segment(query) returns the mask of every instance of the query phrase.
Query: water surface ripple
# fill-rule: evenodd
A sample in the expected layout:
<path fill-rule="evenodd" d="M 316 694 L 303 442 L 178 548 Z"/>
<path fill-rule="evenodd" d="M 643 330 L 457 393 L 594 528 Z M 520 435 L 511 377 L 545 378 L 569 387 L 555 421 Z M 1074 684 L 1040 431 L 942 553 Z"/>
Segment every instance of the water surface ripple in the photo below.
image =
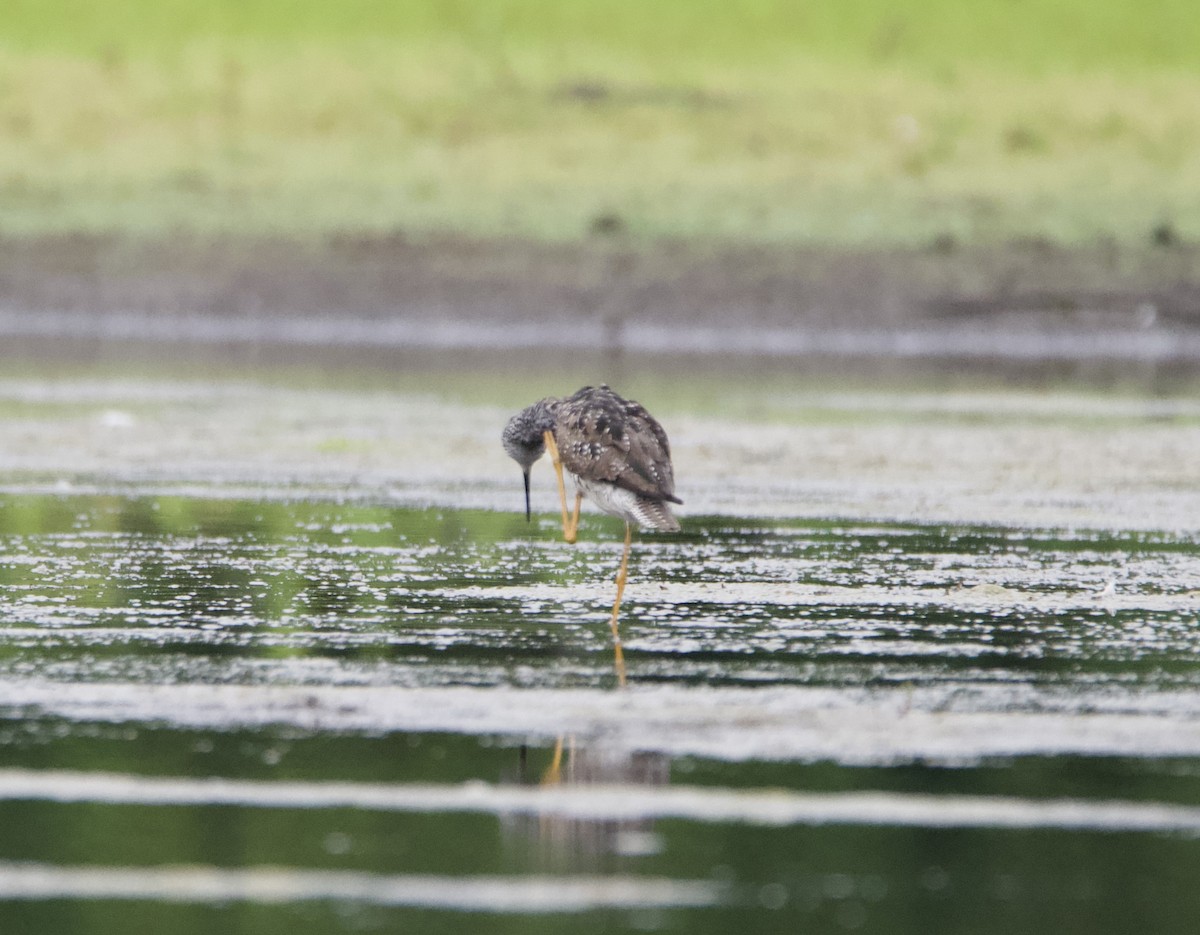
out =
<path fill-rule="evenodd" d="M 927 931 L 931 913 L 950 912 L 960 930 L 1005 932 L 1035 902 L 1053 919 L 1084 918 L 1093 932 L 1115 935 L 1130 900 L 1163 924 L 1200 908 L 1191 886 L 1173 887 L 1167 866 L 1200 868 L 1200 628 L 1200 535 L 1174 531 L 688 515 L 681 535 L 637 538 L 622 617 L 631 689 L 615 691 L 608 622 L 621 528 L 589 515 L 574 546 L 564 544 L 554 516 L 404 505 L 393 500 L 24 491 L 0 494 L 0 823 L 0 920 L 5 931 L 67 930 L 75 906 L 88 906 L 98 932 L 129 930 L 122 906 L 164 930 L 229 931 L 238 910 L 249 913 L 244 931 L 459 930 L 466 915 L 477 930 L 547 931 L 568 912 L 593 929 L 775 932 L 780 922 L 894 933 Z M 1155 877 L 1136 898 L 1105 885 L 1134 867 Z"/>

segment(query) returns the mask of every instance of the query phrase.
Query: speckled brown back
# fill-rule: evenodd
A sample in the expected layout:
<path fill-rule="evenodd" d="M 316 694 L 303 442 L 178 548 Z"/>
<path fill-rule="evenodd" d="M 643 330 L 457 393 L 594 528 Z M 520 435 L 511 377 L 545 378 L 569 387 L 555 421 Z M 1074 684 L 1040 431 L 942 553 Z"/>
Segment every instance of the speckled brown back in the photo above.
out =
<path fill-rule="evenodd" d="M 625 399 L 605 385 L 598 387 L 584 387 L 558 404 L 555 437 L 564 466 L 572 473 L 587 480 L 608 482 L 650 499 L 682 503 L 674 494 L 674 480 L 668 439 L 661 425 L 637 402 Z"/>

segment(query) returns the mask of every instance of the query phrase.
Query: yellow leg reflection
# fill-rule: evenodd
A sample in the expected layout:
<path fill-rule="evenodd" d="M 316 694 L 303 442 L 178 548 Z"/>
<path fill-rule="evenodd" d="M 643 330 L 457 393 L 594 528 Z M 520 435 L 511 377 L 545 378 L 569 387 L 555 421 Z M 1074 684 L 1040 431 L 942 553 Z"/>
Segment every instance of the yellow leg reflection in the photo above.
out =
<path fill-rule="evenodd" d="M 623 652 L 623 647 L 619 632 L 618 621 L 619 612 L 627 577 L 627 566 L 631 545 L 631 525 L 626 521 L 624 546 L 619 571 L 617 577 L 617 592 L 613 607 L 610 623 L 614 646 L 614 666 L 617 676 L 618 686 L 624 688 L 626 684 L 626 673 Z"/>
<path fill-rule="evenodd" d="M 572 543 L 576 542 L 581 495 L 577 494 L 573 518 L 568 516 L 567 504 L 561 457 L 552 431 L 548 430 L 544 434 L 544 438 L 556 475 L 561 506 L 564 538 L 566 542 Z"/>
<path fill-rule="evenodd" d="M 558 785 L 561 781 L 561 771 L 563 755 L 564 738 L 560 734 L 557 739 L 553 756 L 551 763 L 543 773 L 540 781 L 542 785 Z"/>

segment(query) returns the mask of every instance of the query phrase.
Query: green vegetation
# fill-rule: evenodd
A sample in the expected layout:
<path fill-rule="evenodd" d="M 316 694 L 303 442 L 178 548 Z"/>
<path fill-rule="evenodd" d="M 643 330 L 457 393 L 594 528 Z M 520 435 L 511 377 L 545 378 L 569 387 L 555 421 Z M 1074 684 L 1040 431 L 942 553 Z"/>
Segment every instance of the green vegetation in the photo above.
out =
<path fill-rule="evenodd" d="M 1190 0 L 986 0 L 965 4 L 942 0 L 899 6 L 875 0 L 820 4 L 763 0 L 723 3 L 712 0 L 479 0 L 475 2 L 352 0 L 220 0 L 199 4 L 170 0 L 7 0 L 0 16 L 0 234 L 76 231 L 327 234 L 335 231 L 429 233 L 569 239 L 600 234 L 787 242 L 922 244 L 939 238 L 973 243 L 1032 237 L 1071 242 L 1200 236 L 1200 9 Z"/>

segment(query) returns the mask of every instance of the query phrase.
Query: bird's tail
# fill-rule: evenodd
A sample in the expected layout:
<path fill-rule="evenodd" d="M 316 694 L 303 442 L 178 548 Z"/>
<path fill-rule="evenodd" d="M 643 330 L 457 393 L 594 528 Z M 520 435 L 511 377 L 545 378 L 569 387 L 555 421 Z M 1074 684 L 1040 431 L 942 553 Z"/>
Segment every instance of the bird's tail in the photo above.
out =
<path fill-rule="evenodd" d="M 678 532 L 681 527 L 679 522 L 672 512 L 668 503 L 662 500 L 656 500 L 645 497 L 638 497 L 633 511 L 641 527 L 666 532 Z"/>

